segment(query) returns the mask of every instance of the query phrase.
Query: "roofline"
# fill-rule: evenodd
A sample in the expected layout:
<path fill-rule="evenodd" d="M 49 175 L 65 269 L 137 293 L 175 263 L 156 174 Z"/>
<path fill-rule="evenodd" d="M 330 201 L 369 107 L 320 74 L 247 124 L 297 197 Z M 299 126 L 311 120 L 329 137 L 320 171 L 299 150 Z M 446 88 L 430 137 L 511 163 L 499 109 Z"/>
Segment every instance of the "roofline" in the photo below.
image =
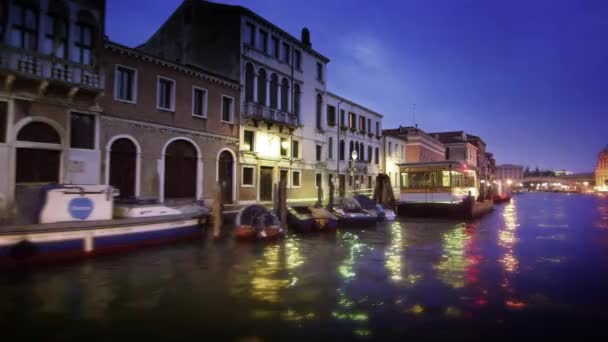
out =
<path fill-rule="evenodd" d="M 324 92 L 328 95 L 332 96 L 342 101 L 350 104 L 354 106 L 357 106 L 361 108 L 382 118 L 384 117 L 383 115 L 377 112 L 355 102 L 338 95 L 330 91 L 329 91 Z"/>
<path fill-rule="evenodd" d="M 200 68 L 178 63 L 161 58 L 155 55 L 144 52 L 138 49 L 129 47 L 107 39 L 104 43 L 104 49 L 109 49 L 113 48 L 118 50 L 122 50 L 133 55 L 147 58 L 153 61 L 159 62 L 175 68 L 182 69 L 182 71 L 194 73 L 204 76 L 213 81 L 227 83 L 226 85 L 240 89 L 240 82 L 223 76 L 218 75 Z"/>

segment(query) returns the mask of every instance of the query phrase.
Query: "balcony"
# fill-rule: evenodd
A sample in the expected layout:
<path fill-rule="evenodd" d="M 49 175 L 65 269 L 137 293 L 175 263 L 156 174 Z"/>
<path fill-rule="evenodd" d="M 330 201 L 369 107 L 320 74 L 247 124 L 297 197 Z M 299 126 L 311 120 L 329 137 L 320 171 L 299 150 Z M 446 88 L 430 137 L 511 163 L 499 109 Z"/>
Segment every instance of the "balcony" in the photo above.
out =
<path fill-rule="evenodd" d="M 17 78 L 26 78 L 36 80 L 64 83 L 72 87 L 76 87 L 91 90 L 97 92 L 103 91 L 103 84 L 101 75 L 96 69 L 88 65 L 80 64 L 46 55 L 33 51 L 16 48 L 4 45 L 0 45 L 0 71 L 12 74 Z"/>
<path fill-rule="evenodd" d="M 285 112 L 252 102 L 247 102 L 243 111 L 242 116 L 244 118 L 262 121 L 272 125 L 273 124 L 295 128 L 298 126 L 298 120 L 297 115 Z"/>

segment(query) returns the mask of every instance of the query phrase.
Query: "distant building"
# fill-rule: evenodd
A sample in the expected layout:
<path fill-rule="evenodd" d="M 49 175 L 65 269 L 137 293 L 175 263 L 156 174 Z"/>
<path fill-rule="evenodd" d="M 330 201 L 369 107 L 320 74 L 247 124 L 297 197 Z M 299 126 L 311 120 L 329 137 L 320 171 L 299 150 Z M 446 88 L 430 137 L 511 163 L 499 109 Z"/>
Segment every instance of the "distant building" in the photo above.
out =
<path fill-rule="evenodd" d="M 520 165 L 506 164 L 501 165 L 496 165 L 495 178 L 501 181 L 504 183 L 510 179 L 514 184 L 522 181 L 524 177 L 524 167 Z"/>
<path fill-rule="evenodd" d="M 445 156 L 446 160 L 459 161 L 465 163 L 474 170 L 479 171 L 480 161 L 480 156 L 479 145 L 483 144 L 483 154 L 485 157 L 485 143 L 483 143 L 479 137 L 467 134 L 463 131 L 453 131 L 451 132 L 442 132 L 430 133 L 431 136 L 443 143 L 446 149 Z"/>
<path fill-rule="evenodd" d="M 381 161 L 381 171 L 390 177 L 392 188 L 399 188 L 399 180 L 400 168 L 398 165 L 407 162 L 407 154 L 406 152 L 407 140 L 399 135 L 393 135 L 387 134 L 387 130 L 383 131 L 383 151 Z"/>
<path fill-rule="evenodd" d="M 606 146 L 599 154 L 598 158 L 598 162 L 595 170 L 596 190 L 601 191 L 608 191 L 608 146 Z"/>
<path fill-rule="evenodd" d="M 437 139 L 417 127 L 400 127 L 398 128 L 384 130 L 382 134 L 400 138 L 405 141 L 406 145 L 405 155 L 408 163 L 439 161 L 445 160 L 445 146 Z"/>
<path fill-rule="evenodd" d="M 493 181 L 496 177 L 496 162 L 493 153 L 487 152 L 485 154 L 485 168 L 486 180 L 491 181 Z"/>
<path fill-rule="evenodd" d="M 553 171 L 554 175 L 558 177 L 563 176 L 568 176 L 573 174 L 572 172 L 564 169 L 560 170 L 555 170 Z"/>

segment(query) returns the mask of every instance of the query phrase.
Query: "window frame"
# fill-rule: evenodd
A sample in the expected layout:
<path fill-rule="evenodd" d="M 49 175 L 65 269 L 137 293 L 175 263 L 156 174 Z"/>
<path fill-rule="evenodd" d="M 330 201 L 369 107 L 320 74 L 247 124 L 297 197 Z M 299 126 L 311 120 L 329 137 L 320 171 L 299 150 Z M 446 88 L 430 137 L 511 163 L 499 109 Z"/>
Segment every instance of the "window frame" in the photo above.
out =
<path fill-rule="evenodd" d="M 323 158 L 323 152 L 322 145 L 320 144 L 316 144 L 315 149 L 315 158 L 316 162 L 321 162 Z"/>
<path fill-rule="evenodd" d="M 7 101 L 0 100 L 0 105 L 4 105 L 4 116 L 0 116 L 0 145 L 6 144 L 8 139 L 8 135 L 9 115 L 9 102 Z"/>
<path fill-rule="evenodd" d="M 269 32 L 266 30 L 260 28 L 257 33 L 259 38 L 259 42 L 258 43 L 262 46 L 260 46 L 256 44 L 257 48 L 265 53 L 269 52 L 268 51 L 268 42 Z"/>
<path fill-rule="evenodd" d="M 251 28 L 251 33 L 249 38 L 252 41 L 248 42 L 244 39 L 243 43 L 248 46 L 253 47 L 255 47 L 255 43 L 256 41 L 255 37 L 257 33 L 257 31 L 256 27 L 253 23 L 247 22 L 245 24 L 245 30 L 244 34 L 246 38 L 247 36 L 247 29 L 250 28 Z"/>
<path fill-rule="evenodd" d="M 323 173 L 317 173 L 319 172 L 315 173 L 315 188 L 318 189 L 320 184 L 320 186 L 322 189 L 323 187 Z M 319 185 L 318 182 L 320 179 L 320 183 Z"/>
<path fill-rule="evenodd" d="M 255 166 L 247 165 L 241 165 L 241 187 L 250 188 L 255 187 L 256 181 L 256 175 L 255 171 L 256 167 Z M 244 170 L 246 169 L 251 169 L 252 171 L 251 180 L 251 184 L 245 183 L 245 174 Z"/>
<path fill-rule="evenodd" d="M 220 104 L 220 114 L 221 112 L 220 120 L 222 123 L 233 124 L 235 120 L 234 116 L 235 108 L 235 99 L 234 97 L 222 94 Z M 224 98 L 228 98 L 231 99 L 230 114 L 230 121 L 228 121 L 224 120 L 224 112 L 223 114 L 224 106 Z"/>
<path fill-rule="evenodd" d="M 46 13 L 44 17 L 45 21 L 50 21 L 52 24 L 53 30 L 52 34 L 46 31 L 46 26 L 44 29 L 43 37 L 45 41 L 48 40 L 52 42 L 59 41 L 64 44 L 63 53 L 63 57 L 59 57 L 52 51 L 48 53 L 50 55 L 60 59 L 69 60 L 69 34 L 70 30 L 69 23 L 68 19 L 53 13 Z M 58 22 L 62 22 L 65 26 L 65 32 L 64 37 L 58 38 L 57 25 Z M 43 48 L 44 50 L 44 43 Z"/>
<path fill-rule="evenodd" d="M 330 126 L 336 126 L 336 107 L 332 105 L 328 104 L 326 104 L 326 117 L 327 125 Z M 332 110 L 329 109 L 332 108 Z M 329 120 L 332 119 L 334 120 Z"/>
<path fill-rule="evenodd" d="M 281 41 L 277 36 L 271 35 L 271 55 L 275 58 L 279 60 L 281 59 Z M 274 43 L 274 47 L 273 45 Z"/>
<path fill-rule="evenodd" d="M 324 81 L 323 68 L 323 64 L 319 62 L 317 62 L 316 78 L 319 82 L 323 83 Z"/>
<path fill-rule="evenodd" d="M 176 81 L 173 79 L 158 75 L 157 77 L 156 96 L 156 109 L 162 111 L 175 112 L 175 103 L 176 85 Z M 167 108 L 161 107 L 161 102 L 160 104 L 161 96 L 160 92 L 161 90 L 161 81 L 168 81 L 172 83 L 171 100 L 171 108 Z"/>
<path fill-rule="evenodd" d="M 13 7 L 12 11 L 16 11 L 15 7 L 21 7 L 21 18 L 19 23 L 16 23 L 11 20 L 11 26 L 6 28 L 8 32 L 10 45 L 14 45 L 12 39 L 12 30 L 16 30 L 20 31 L 20 40 L 18 48 L 25 49 L 23 50 L 38 51 L 39 44 L 38 33 L 40 29 L 40 10 L 31 7 L 20 3 L 13 3 Z M 27 27 L 27 11 L 33 12 L 35 21 L 35 28 L 33 29 Z M 34 42 L 34 48 L 26 47 L 24 43 L 24 39 L 27 34 L 31 35 Z M 7 15 L 12 16 L 12 14 L 7 13 Z"/>
<path fill-rule="evenodd" d="M 300 50 L 295 48 L 293 49 L 294 63 L 294 67 L 298 70 L 302 70 L 302 54 Z"/>
<path fill-rule="evenodd" d="M 97 115 L 89 113 L 81 112 L 75 110 L 71 110 L 68 114 L 69 124 L 68 146 L 71 149 L 90 151 L 97 149 L 97 145 L 98 127 L 99 123 L 98 122 Z M 89 148 L 85 147 L 73 147 L 72 142 L 72 130 L 73 132 L 72 117 L 74 115 L 83 115 L 92 117 L 93 121 L 93 128 L 92 147 Z"/>
<path fill-rule="evenodd" d="M 138 89 L 137 85 L 138 81 L 138 70 L 124 65 L 119 64 L 115 64 L 114 73 L 114 100 L 127 103 L 136 104 L 137 102 Z M 133 100 L 122 99 L 118 97 L 119 91 L 118 86 L 120 81 L 118 77 L 119 68 L 125 69 L 129 70 L 133 72 L 132 87 L 132 94 Z"/>
<path fill-rule="evenodd" d="M 301 188 L 302 184 L 302 174 L 301 170 L 292 170 L 291 175 L 291 187 L 294 188 Z M 294 175 L 297 173 L 298 174 L 298 178 L 297 176 L 298 181 L 298 185 L 293 184 L 295 183 L 294 181 L 296 178 Z"/>
<path fill-rule="evenodd" d="M 282 42 L 281 45 L 281 61 L 285 63 L 290 65 L 291 63 L 291 48 L 290 44 L 286 42 Z"/>
<path fill-rule="evenodd" d="M 208 93 L 209 95 L 208 89 L 197 86 L 193 86 L 192 89 L 192 115 L 193 117 L 202 118 L 208 118 Z M 201 114 L 197 114 L 195 113 L 195 109 L 196 91 L 202 91 L 204 92 L 202 109 L 203 113 Z"/>
<path fill-rule="evenodd" d="M 300 159 L 301 157 L 300 149 L 302 148 L 301 144 L 302 145 L 300 140 L 292 139 L 291 148 L 291 154 L 290 154 L 293 159 Z M 294 148 L 294 144 L 297 144 L 297 148 Z M 294 156 L 294 151 L 297 154 L 295 155 Z"/>
<path fill-rule="evenodd" d="M 78 53 L 77 60 L 72 59 L 72 61 L 82 64 L 87 65 L 92 65 L 93 59 L 93 51 L 95 43 L 95 28 L 91 25 L 84 23 L 78 22 L 75 24 L 76 32 L 74 43 Z M 85 42 L 84 36 L 85 36 L 84 32 L 86 28 L 91 29 L 91 41 L 89 46 Z M 90 63 L 84 63 L 84 50 L 89 50 Z M 76 56 L 71 56 L 69 57 L 73 58 Z"/>
<path fill-rule="evenodd" d="M 249 129 L 245 129 L 244 131 L 243 129 L 243 148 L 246 142 L 246 134 L 247 132 L 251 132 L 252 134 L 252 141 L 248 150 L 247 149 L 243 149 L 243 151 L 250 152 L 254 152 L 255 150 L 255 145 L 256 141 L 255 136 L 255 131 Z"/>
<path fill-rule="evenodd" d="M 278 179 L 279 183 L 281 179 L 281 172 L 285 171 L 286 173 L 286 187 L 289 188 L 290 186 L 290 173 L 288 168 L 279 168 Z"/>

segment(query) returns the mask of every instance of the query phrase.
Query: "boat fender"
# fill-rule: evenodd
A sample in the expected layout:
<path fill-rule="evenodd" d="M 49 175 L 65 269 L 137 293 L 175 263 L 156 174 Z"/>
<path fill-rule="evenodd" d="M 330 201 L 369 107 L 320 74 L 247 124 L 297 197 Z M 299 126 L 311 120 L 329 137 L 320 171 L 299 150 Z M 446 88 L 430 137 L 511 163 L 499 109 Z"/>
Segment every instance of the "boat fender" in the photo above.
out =
<path fill-rule="evenodd" d="M 18 260 L 23 260 L 33 257 L 37 252 L 37 247 L 31 242 L 27 240 L 23 240 L 11 247 L 10 252 L 9 251 L 11 257 Z"/>

